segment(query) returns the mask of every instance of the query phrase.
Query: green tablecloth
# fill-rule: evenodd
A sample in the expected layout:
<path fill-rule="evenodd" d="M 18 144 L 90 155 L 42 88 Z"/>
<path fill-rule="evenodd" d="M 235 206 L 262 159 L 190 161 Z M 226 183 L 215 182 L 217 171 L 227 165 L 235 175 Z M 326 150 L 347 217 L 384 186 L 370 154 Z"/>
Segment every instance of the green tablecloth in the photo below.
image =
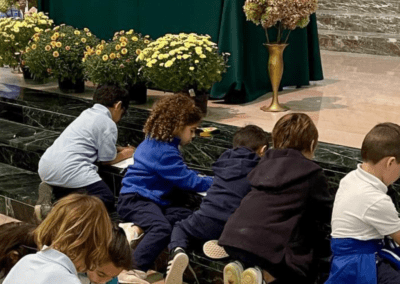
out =
<path fill-rule="evenodd" d="M 87 27 L 100 38 L 105 39 L 111 38 L 115 31 L 133 29 L 143 34 L 148 34 L 154 39 L 167 33 L 192 32 L 200 34 L 209 34 L 214 42 L 218 43 L 220 51 L 232 53 L 229 62 L 230 67 L 221 82 L 214 84 L 211 93 L 211 98 L 221 98 L 226 95 L 227 101 L 239 103 L 251 101 L 272 90 L 267 71 L 268 51 L 263 45 L 266 41 L 264 30 L 260 27 L 246 21 L 242 8 L 245 0 L 204 0 L 200 1 L 172 0 L 168 1 L 150 0 L 39 0 L 39 9 L 48 12 L 50 17 L 58 24 L 64 23 L 80 28 Z M 309 26 L 304 29 L 297 29 L 290 34 L 289 44 L 284 53 L 284 72 L 281 86 L 294 86 L 308 85 L 310 80 L 322 80 L 323 76 L 319 48 L 316 18 L 313 14 Z M 273 40 L 276 32 L 271 29 L 269 38 Z"/>

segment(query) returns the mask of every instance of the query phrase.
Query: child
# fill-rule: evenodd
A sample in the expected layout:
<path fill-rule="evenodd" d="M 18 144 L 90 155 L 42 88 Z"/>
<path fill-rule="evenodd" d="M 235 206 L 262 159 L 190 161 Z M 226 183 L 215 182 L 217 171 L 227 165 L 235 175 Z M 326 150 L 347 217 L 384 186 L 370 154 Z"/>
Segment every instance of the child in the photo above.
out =
<path fill-rule="evenodd" d="M 219 244 L 223 246 L 230 256 L 241 261 L 228 264 L 224 269 L 224 283 L 234 283 L 259 284 L 277 279 L 277 283 L 313 283 L 312 267 L 317 223 L 329 224 L 331 215 L 332 199 L 328 191 L 327 183 L 321 167 L 312 161 L 313 156 L 318 140 L 318 132 L 313 122 L 306 114 L 292 113 L 281 117 L 273 128 L 272 135 L 274 149 L 268 150 L 248 176 L 252 189 L 244 198 L 238 208 L 229 219 L 219 240 Z M 241 262 L 251 267 L 244 271 Z"/>
<path fill-rule="evenodd" d="M 33 232 L 36 227 L 35 225 L 27 224 L 20 222 L 15 222 L 13 223 L 8 223 L 0 226 L 0 267 L 3 267 L 2 277 L 5 277 L 14 265 L 24 256 L 29 254 L 33 254 L 37 252 L 37 247 L 34 239 Z M 113 224 L 112 239 L 109 249 L 109 257 L 102 262 L 98 267 L 84 274 L 77 274 L 82 284 L 99 283 L 104 283 L 118 275 L 123 269 L 130 269 L 131 261 L 130 247 L 123 229 Z"/>
<path fill-rule="evenodd" d="M 332 236 L 331 245 L 333 256 L 330 275 L 327 283 L 400 283 L 400 274 L 388 263 L 375 255 L 380 251 L 382 238 L 387 235 L 391 236 L 396 243 L 400 245 L 400 219 L 392 201 L 387 194 L 388 186 L 400 177 L 400 126 L 392 123 L 382 123 L 377 125 L 366 135 L 361 147 L 362 162 L 356 169 L 345 176 L 341 181 L 335 199 L 332 216 Z"/>
<path fill-rule="evenodd" d="M 207 192 L 207 196 L 203 199 L 199 210 L 194 213 L 186 219 L 176 224 L 173 229 L 171 236 L 171 241 L 168 247 L 171 252 L 171 260 L 167 271 L 166 284 L 175 284 L 182 283 L 182 275 L 188 263 L 188 258 L 184 251 L 188 245 L 189 239 L 196 239 L 206 241 L 219 238 L 228 219 L 238 206 L 245 195 L 252 189 L 247 179 L 247 175 L 258 163 L 260 158 L 268 147 L 268 134 L 259 127 L 254 125 L 249 125 L 238 130 L 235 134 L 233 140 L 233 149 L 226 150 L 213 165 L 214 179 L 213 185 Z"/>
<path fill-rule="evenodd" d="M 134 268 L 143 271 L 147 271 L 161 252 L 169 243 L 172 227 L 175 223 L 187 217 L 193 212 L 189 209 L 170 206 L 171 201 L 167 198 L 173 187 L 200 192 L 205 192 L 212 184 L 212 177 L 201 177 L 194 171 L 189 169 L 184 163 L 178 146 L 190 143 L 202 118 L 201 110 L 195 106 L 194 102 L 189 97 L 182 95 L 172 95 L 160 99 L 155 105 L 144 127 L 145 139 L 137 148 L 134 157 L 134 164 L 129 166 L 126 174 L 122 181 L 123 186 L 120 192 L 117 208 L 118 213 L 124 221 L 134 223 L 145 231 L 143 238 L 134 251 Z"/>
<path fill-rule="evenodd" d="M 72 194 L 58 201 L 47 217 L 37 228 L 34 232 L 35 240 L 40 251 L 38 253 L 25 256 L 13 267 L 5 279 L 4 284 L 23 284 L 27 283 L 44 284 L 50 283 L 69 284 L 80 284 L 77 273 L 82 273 L 96 268 L 103 260 L 108 258 L 108 251 L 112 235 L 111 221 L 104 205 L 97 197 L 79 194 Z"/>
<path fill-rule="evenodd" d="M 100 177 L 97 172 L 98 169 L 94 162 L 106 162 L 110 164 L 116 163 L 125 159 L 130 158 L 133 154 L 133 148 L 129 147 L 115 147 L 118 135 L 116 124 L 126 112 L 129 106 L 129 98 L 126 91 L 113 86 L 103 86 L 96 90 L 93 98 L 94 106 L 82 112 L 80 116 L 73 121 L 62 133 L 55 141 L 52 146 L 48 148 L 39 161 L 39 174 L 42 180 L 53 187 L 53 192 L 56 199 L 59 199 L 73 192 L 86 192 L 91 195 L 99 197 L 104 203 L 109 212 L 115 211 L 114 202 L 114 194 L 107 185 Z"/>

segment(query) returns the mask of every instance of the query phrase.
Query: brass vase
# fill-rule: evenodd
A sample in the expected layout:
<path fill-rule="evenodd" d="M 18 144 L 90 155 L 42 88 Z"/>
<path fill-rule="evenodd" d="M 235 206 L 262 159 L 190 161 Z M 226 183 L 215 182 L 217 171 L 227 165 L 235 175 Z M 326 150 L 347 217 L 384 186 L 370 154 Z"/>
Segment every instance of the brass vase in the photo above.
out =
<path fill-rule="evenodd" d="M 278 91 L 282 76 L 284 67 L 283 60 L 283 53 L 284 49 L 289 45 L 287 44 L 264 44 L 267 46 L 269 53 L 268 70 L 273 92 L 273 97 L 270 106 L 265 106 L 261 107 L 261 110 L 269 112 L 279 112 L 286 111 L 290 108 L 279 104 L 278 97 Z"/>

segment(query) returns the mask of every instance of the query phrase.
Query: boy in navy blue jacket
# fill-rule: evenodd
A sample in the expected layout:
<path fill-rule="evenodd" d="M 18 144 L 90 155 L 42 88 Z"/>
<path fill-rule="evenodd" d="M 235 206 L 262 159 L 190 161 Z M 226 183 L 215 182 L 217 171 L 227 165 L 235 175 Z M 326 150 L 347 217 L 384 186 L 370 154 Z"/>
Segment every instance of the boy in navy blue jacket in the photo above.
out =
<path fill-rule="evenodd" d="M 171 252 L 171 260 L 168 267 L 166 280 L 165 284 L 178 284 L 182 283 L 182 275 L 188 264 L 188 257 L 184 251 L 187 247 L 190 240 L 195 239 L 205 241 L 218 239 L 222 232 L 225 224 L 230 216 L 239 206 L 241 201 L 251 189 L 251 187 L 247 179 L 247 175 L 258 163 L 260 158 L 268 147 L 268 134 L 259 127 L 254 125 L 249 125 L 238 130 L 235 134 L 233 140 L 233 149 L 226 150 L 213 165 L 214 181 L 206 196 L 200 205 L 200 209 L 186 219 L 176 224 L 173 229 L 171 237 L 171 241 L 168 247 Z"/>

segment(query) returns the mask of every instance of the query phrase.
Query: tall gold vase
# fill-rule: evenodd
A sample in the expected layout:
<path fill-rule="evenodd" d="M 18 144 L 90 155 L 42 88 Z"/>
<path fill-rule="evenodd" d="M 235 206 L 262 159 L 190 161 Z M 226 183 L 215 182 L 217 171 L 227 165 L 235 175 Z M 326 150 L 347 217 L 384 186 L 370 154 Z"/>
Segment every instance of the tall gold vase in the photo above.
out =
<path fill-rule="evenodd" d="M 284 65 L 283 60 L 283 53 L 284 49 L 289 45 L 287 44 L 264 44 L 267 46 L 269 53 L 268 70 L 273 92 L 273 97 L 270 106 L 264 106 L 260 109 L 267 112 L 279 112 L 286 111 L 290 108 L 279 104 L 278 97 L 278 91 L 282 76 L 283 72 Z"/>

